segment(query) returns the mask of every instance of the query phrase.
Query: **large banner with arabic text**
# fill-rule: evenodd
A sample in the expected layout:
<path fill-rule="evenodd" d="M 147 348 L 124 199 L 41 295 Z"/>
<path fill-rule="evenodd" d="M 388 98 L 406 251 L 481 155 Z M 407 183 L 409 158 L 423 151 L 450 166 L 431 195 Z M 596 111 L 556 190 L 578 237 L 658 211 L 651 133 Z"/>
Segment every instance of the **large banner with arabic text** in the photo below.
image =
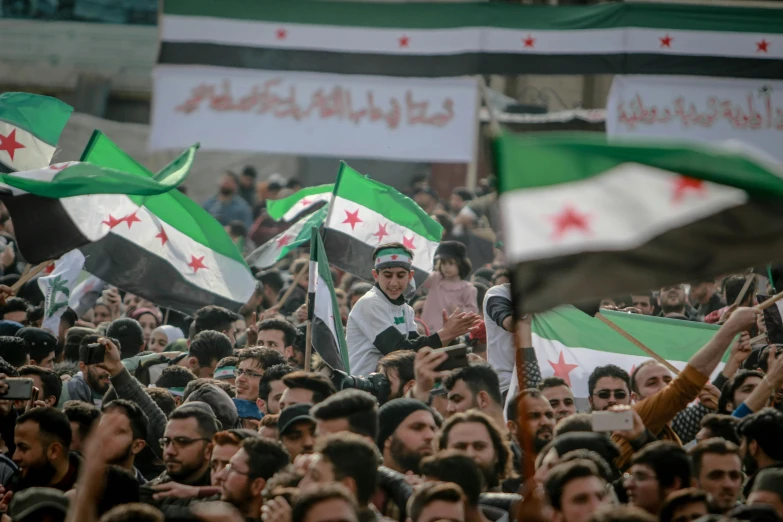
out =
<path fill-rule="evenodd" d="M 432 162 L 471 162 L 476 123 L 477 83 L 472 79 L 431 79 L 355 76 L 315 73 L 256 71 L 210 67 L 182 67 L 158 66 L 153 73 L 154 97 L 150 146 L 154 150 L 185 147 L 199 141 L 204 149 L 322 156 L 353 157 Z"/>
<path fill-rule="evenodd" d="M 672 76 L 614 76 L 607 105 L 606 128 L 608 136 L 645 136 L 706 142 L 735 141 L 745 142 L 773 157 L 783 163 L 783 81 Z"/>

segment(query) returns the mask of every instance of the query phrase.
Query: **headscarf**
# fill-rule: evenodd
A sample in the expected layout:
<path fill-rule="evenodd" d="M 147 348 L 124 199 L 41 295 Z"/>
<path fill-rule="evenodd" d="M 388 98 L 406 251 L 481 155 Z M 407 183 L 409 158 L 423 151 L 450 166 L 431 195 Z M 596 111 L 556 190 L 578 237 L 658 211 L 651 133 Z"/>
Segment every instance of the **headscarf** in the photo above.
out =
<path fill-rule="evenodd" d="M 163 331 L 167 337 L 168 341 L 168 344 L 170 344 L 181 339 L 184 339 L 184 335 L 181 329 L 178 327 L 170 325 L 162 325 L 156 329 Z"/>

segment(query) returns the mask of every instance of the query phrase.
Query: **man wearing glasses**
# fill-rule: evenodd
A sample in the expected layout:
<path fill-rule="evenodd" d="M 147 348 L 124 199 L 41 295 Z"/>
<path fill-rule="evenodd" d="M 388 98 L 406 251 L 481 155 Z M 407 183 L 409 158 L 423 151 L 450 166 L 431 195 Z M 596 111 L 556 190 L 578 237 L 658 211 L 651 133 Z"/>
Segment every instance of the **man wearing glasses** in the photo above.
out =
<path fill-rule="evenodd" d="M 234 370 L 237 398 L 255 403 L 259 397 L 259 385 L 262 377 L 266 370 L 272 366 L 279 364 L 285 364 L 286 360 L 282 354 L 271 348 L 262 348 L 254 347 L 244 349 L 239 352 L 237 368 Z"/>
<path fill-rule="evenodd" d="M 596 367 L 590 376 L 588 380 L 589 403 L 592 411 L 604 411 L 615 405 L 631 405 L 630 390 L 630 378 L 628 373 L 620 367 L 610 364 L 605 366 Z"/>

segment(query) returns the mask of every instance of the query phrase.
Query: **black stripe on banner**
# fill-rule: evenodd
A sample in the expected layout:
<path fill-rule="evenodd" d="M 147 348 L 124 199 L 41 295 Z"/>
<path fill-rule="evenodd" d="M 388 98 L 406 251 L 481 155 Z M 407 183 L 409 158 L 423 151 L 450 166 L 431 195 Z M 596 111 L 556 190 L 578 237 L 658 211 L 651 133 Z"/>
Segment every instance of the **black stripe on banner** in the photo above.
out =
<path fill-rule="evenodd" d="M 0 173 L 9 173 L 16 172 L 16 170 L 11 167 L 10 166 L 5 164 L 1 159 L 0 162 Z"/>
<path fill-rule="evenodd" d="M 201 43 L 162 42 L 158 64 L 203 65 L 233 68 L 284 71 L 307 71 L 329 73 L 416 77 L 444 77 L 483 74 L 645 74 L 650 75 L 677 74 L 776 79 L 783 79 L 783 59 L 734 58 L 718 56 L 698 56 L 655 54 L 584 54 L 566 55 L 498 53 L 467 53 L 452 55 L 398 55 L 251 47 Z"/>
<path fill-rule="evenodd" d="M 340 269 L 350 273 L 367 281 L 373 282 L 372 271 L 372 253 L 375 248 L 357 240 L 353 237 L 337 230 L 324 228 L 323 237 L 324 246 L 329 263 Z M 425 281 L 429 274 L 414 267 L 416 283 L 418 287 Z"/>
<path fill-rule="evenodd" d="M 201 308 L 208 305 L 217 305 L 236 312 L 244 303 L 239 303 L 217 295 L 192 284 L 172 265 L 135 244 L 117 235 L 110 233 L 104 238 L 81 249 L 86 258 L 84 269 L 101 279 L 124 290 L 148 299 L 161 307 L 169 308 L 191 315 Z"/>
<path fill-rule="evenodd" d="M 783 206 L 778 202 L 751 201 L 747 204 L 732 208 L 668 231 L 631 250 L 584 252 L 516 264 L 512 273 L 515 304 L 521 303 L 524 312 L 541 312 L 565 303 L 579 304 L 593 299 L 597 300 L 608 295 L 620 295 L 635 291 L 643 291 L 714 275 L 728 274 L 783 258 Z M 506 227 L 506 235 L 513 234 L 513 227 Z"/>
<path fill-rule="evenodd" d="M 27 262 L 34 264 L 58 258 L 64 254 L 91 242 L 84 236 L 73 222 L 68 214 L 57 199 L 46 198 L 29 194 L 14 196 L 0 194 L 0 199 L 5 205 L 12 219 L 18 247 Z"/>
<path fill-rule="evenodd" d="M 335 344 L 335 340 L 333 335 L 327 324 L 321 318 L 316 316 L 312 322 L 312 342 L 313 348 L 330 367 L 341 371 L 345 371 L 345 367 L 339 350 L 339 346 Z"/>

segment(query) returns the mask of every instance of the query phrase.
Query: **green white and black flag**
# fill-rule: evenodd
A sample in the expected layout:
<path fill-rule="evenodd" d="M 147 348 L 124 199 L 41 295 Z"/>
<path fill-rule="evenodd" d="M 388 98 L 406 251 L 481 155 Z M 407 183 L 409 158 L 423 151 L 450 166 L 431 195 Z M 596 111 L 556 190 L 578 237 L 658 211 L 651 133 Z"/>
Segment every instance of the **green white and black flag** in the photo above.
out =
<path fill-rule="evenodd" d="M 67 253 L 55 262 L 52 270 L 48 275 L 38 278 L 37 282 L 45 298 L 43 328 L 52 332 L 55 336 L 59 336 L 59 328 L 60 318 L 68 307 L 71 294 L 84 265 L 85 256 L 77 249 Z"/>

